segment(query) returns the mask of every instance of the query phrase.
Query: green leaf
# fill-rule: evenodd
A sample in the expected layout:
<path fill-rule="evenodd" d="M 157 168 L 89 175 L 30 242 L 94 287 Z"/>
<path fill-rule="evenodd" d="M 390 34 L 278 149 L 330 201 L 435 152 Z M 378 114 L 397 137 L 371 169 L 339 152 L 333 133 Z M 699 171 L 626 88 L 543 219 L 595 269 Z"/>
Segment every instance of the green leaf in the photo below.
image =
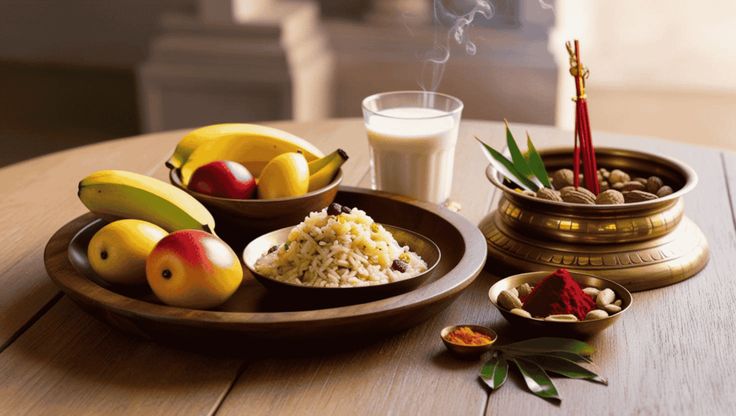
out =
<path fill-rule="evenodd" d="M 542 159 L 540 155 L 537 151 L 527 131 L 527 157 L 528 165 L 533 173 L 540 181 L 546 188 L 551 188 L 551 184 L 544 164 Z"/>
<path fill-rule="evenodd" d="M 577 379 L 587 379 L 607 385 L 608 384 L 607 380 L 594 372 L 581 366 L 575 362 L 559 357 L 547 355 L 534 355 L 530 356 L 524 356 L 524 359 L 535 363 L 547 371 L 570 378 Z"/>
<path fill-rule="evenodd" d="M 544 370 L 538 365 L 532 362 L 519 358 L 514 358 L 510 360 L 513 361 L 521 373 L 527 386 L 531 392 L 540 397 L 546 399 L 561 401 L 561 399 L 553 382 Z"/>
<path fill-rule="evenodd" d="M 564 352 L 586 356 L 592 355 L 595 351 L 593 347 L 586 343 L 573 339 L 549 337 L 540 337 L 497 347 L 498 350 L 508 351 L 512 353 L 517 351 L 522 353 L 527 352 L 531 352 L 546 353 L 555 351 L 558 352 Z"/>
<path fill-rule="evenodd" d="M 520 174 L 527 178 L 532 178 L 532 170 L 528 165 L 526 160 L 518 147 L 509 127 L 508 122 L 505 120 L 507 146 L 511 155 L 512 159 L 513 165 Z"/>
<path fill-rule="evenodd" d="M 588 357 L 580 355 L 573 353 L 557 351 L 552 351 L 540 353 L 541 352 L 521 352 L 515 351 L 513 355 L 519 355 L 523 356 L 532 355 L 541 355 L 557 357 L 578 363 L 583 363 L 592 364 L 592 360 Z"/>
<path fill-rule="evenodd" d="M 499 388 L 506 382 L 508 371 L 508 361 L 500 354 L 496 354 L 493 358 L 486 363 L 481 369 L 480 373 L 480 377 L 486 385 L 488 385 L 493 391 Z"/>
<path fill-rule="evenodd" d="M 517 171 L 512 162 L 507 159 L 502 154 L 483 142 L 478 137 L 474 137 L 481 145 L 490 163 L 504 176 L 509 180 L 513 182 L 521 188 L 525 190 L 536 192 L 540 187 L 534 183 Z"/>

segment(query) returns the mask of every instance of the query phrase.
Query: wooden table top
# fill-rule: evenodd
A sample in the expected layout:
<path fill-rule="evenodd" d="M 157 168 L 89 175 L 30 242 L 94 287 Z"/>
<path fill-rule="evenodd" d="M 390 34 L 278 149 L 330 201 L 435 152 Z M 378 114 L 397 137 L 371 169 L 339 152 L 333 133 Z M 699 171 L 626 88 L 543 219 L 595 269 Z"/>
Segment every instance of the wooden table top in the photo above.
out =
<path fill-rule="evenodd" d="M 601 133 L 593 134 L 596 144 L 644 150 L 675 157 L 691 165 L 701 177 L 697 189 L 686 197 L 686 214 L 700 226 L 710 242 L 712 257 L 704 272 L 677 285 L 635 294 L 633 307 L 621 321 L 590 341 L 598 350 L 593 358 L 610 381 L 608 386 L 582 381 L 555 379 L 564 401 L 558 406 L 528 394 L 515 376 L 501 390 L 491 393 L 477 381 L 480 362 L 458 360 L 447 354 L 437 335 L 442 327 L 459 322 L 501 326 L 504 318 L 487 302 L 486 292 L 496 277 L 485 271 L 447 310 L 415 328 L 361 348 L 334 354 L 299 354 L 286 358 L 215 357 L 172 349 L 125 335 L 90 317 L 59 291 L 46 275 L 42 257 L 44 245 L 54 231 L 86 210 L 75 194 L 78 181 L 92 171 L 105 168 L 126 169 L 166 179 L 165 161 L 183 132 L 166 132 L 111 141 L 44 156 L 0 169 L 5 196 L 0 204 L 0 247 L 0 414 L 102 414 L 251 415 L 268 414 L 371 415 L 460 414 L 733 414 L 736 410 L 736 356 L 733 352 L 736 309 L 736 286 L 734 279 L 736 235 L 733 198 L 736 193 L 736 154 L 660 140 Z M 501 122 L 463 121 L 458 142 L 452 198 L 462 205 L 461 213 L 476 224 L 495 207 L 497 193 L 484 177 L 486 161 L 472 138 L 475 134 L 498 148 L 505 142 Z M 323 149 L 344 147 L 352 157 L 345 167 L 345 185 L 368 186 L 368 150 L 361 119 L 345 119 L 305 123 L 282 122 L 270 124 L 305 137 Z M 527 128 L 539 147 L 571 144 L 571 133 L 548 127 L 515 125 L 518 138 Z"/>

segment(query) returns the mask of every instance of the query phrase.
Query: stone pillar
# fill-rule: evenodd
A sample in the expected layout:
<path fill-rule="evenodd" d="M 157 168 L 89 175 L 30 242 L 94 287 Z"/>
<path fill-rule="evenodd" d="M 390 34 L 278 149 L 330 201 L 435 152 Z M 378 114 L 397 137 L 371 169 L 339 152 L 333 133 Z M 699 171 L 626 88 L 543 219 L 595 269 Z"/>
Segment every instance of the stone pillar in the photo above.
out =
<path fill-rule="evenodd" d="M 161 34 L 150 43 L 148 60 L 138 70 L 143 127 L 144 131 L 156 131 L 215 123 L 281 119 L 305 120 L 328 117 L 332 114 L 333 57 L 320 25 L 318 5 L 310 1 L 263 0 L 199 0 L 199 15 L 168 15 L 163 18 Z"/>

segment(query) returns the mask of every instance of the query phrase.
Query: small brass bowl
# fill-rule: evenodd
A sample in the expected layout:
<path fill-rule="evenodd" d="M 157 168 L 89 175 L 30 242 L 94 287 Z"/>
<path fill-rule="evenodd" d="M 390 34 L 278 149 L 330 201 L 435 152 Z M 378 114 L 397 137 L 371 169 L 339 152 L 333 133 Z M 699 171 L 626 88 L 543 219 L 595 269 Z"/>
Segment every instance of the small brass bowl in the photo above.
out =
<path fill-rule="evenodd" d="M 286 227 L 269 233 L 257 238 L 248 244 L 243 252 L 243 260 L 245 265 L 258 281 L 271 291 L 278 294 L 304 300 L 309 300 L 319 304 L 349 304 L 369 301 L 389 297 L 410 291 L 420 286 L 431 276 L 441 257 L 440 249 L 432 240 L 418 233 L 398 227 L 382 224 L 386 230 L 390 232 L 401 246 L 407 246 L 427 263 L 427 270 L 419 275 L 403 280 L 382 284 L 367 286 L 345 287 L 319 287 L 299 285 L 280 281 L 257 273 L 255 267 L 256 261 L 272 247 L 280 245 L 284 243 L 293 227 Z"/>
<path fill-rule="evenodd" d="M 174 185 L 190 194 L 203 204 L 214 215 L 216 226 L 216 231 L 220 237 L 233 246 L 237 250 L 242 250 L 243 242 L 268 232 L 301 222 L 312 212 L 321 210 L 334 201 L 339 186 L 343 178 L 341 169 L 327 186 L 300 196 L 274 199 L 234 199 L 211 196 L 189 190 L 182 182 L 179 170 L 172 169 L 169 176 L 170 182 Z"/>
<path fill-rule="evenodd" d="M 622 300 L 621 311 L 602 319 L 572 322 L 556 322 L 524 317 L 514 314 L 497 304 L 496 300 L 501 291 L 517 287 L 525 283 L 535 285 L 551 273 L 543 271 L 541 272 L 532 272 L 513 275 L 498 281 L 489 289 L 488 295 L 491 302 L 511 325 L 530 334 L 582 337 L 588 337 L 600 332 L 617 321 L 625 311 L 629 308 L 633 301 L 631 293 L 621 285 L 610 280 L 580 273 L 570 272 L 574 280 L 584 287 L 594 287 L 599 289 L 610 288 L 616 293 L 616 298 Z"/>
<path fill-rule="evenodd" d="M 445 327 L 440 333 L 441 338 L 444 344 L 447 348 L 451 352 L 461 356 L 468 357 L 478 356 L 491 349 L 498 338 L 496 332 L 489 328 L 484 326 L 469 324 L 462 324 Z M 491 341 L 489 344 L 473 346 L 475 345 L 463 345 L 454 343 L 448 340 L 447 339 L 448 334 L 461 327 L 468 327 L 475 332 L 481 333 L 491 337 Z"/>

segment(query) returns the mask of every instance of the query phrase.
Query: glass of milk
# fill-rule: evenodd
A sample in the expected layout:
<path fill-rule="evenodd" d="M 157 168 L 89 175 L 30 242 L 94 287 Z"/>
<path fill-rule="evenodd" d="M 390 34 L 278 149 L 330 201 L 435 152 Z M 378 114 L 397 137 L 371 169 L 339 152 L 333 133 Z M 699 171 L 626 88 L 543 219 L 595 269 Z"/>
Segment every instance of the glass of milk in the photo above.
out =
<path fill-rule="evenodd" d="M 420 200 L 443 204 L 450 196 L 452 181 L 455 149 L 463 104 L 459 99 L 445 94 L 421 91 L 398 91 L 377 94 L 364 98 L 362 106 L 370 150 L 371 185 L 373 189 L 406 195 Z"/>

